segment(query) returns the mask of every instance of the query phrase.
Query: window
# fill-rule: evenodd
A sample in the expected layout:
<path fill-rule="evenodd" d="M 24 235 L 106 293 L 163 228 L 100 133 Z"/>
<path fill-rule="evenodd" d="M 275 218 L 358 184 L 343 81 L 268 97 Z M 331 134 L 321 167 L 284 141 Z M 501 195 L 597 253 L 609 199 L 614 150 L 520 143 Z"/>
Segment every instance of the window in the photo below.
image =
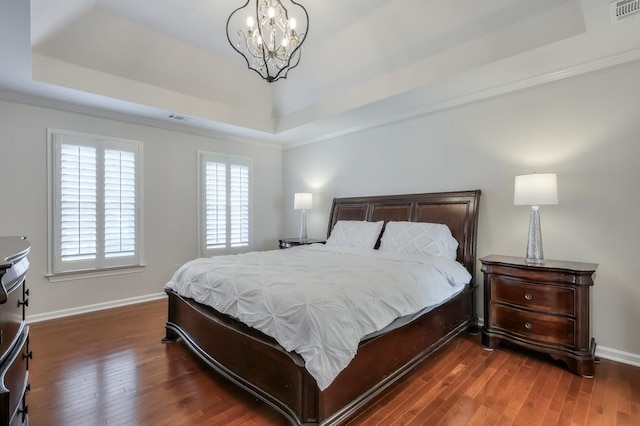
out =
<path fill-rule="evenodd" d="M 198 181 L 200 197 L 199 210 L 199 246 L 200 256 L 211 256 L 217 254 L 238 253 L 250 250 L 251 244 L 251 181 L 252 161 L 248 158 L 198 151 Z"/>
<path fill-rule="evenodd" d="M 88 272 L 142 265 L 141 215 L 141 169 L 142 143 L 87 134 L 55 130 L 49 130 L 49 262 L 48 275 L 76 272 Z"/>

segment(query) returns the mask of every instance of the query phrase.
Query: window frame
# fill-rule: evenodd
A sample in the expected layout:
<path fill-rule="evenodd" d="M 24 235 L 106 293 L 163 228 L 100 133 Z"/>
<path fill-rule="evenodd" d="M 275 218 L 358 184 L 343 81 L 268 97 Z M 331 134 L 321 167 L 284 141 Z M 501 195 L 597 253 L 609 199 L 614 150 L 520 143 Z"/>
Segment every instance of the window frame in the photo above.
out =
<path fill-rule="evenodd" d="M 197 150 L 197 179 L 198 201 L 197 211 L 198 257 L 210 257 L 216 255 L 245 253 L 252 250 L 253 246 L 253 160 L 248 157 L 233 155 L 201 150 Z M 206 186 L 206 163 L 210 161 L 227 164 L 226 173 L 228 178 L 230 171 L 229 166 L 236 165 L 245 166 L 249 168 L 248 191 L 248 218 L 249 222 L 248 226 L 249 240 L 247 246 L 232 247 L 230 239 L 228 237 L 224 247 L 220 247 L 211 249 L 207 249 L 206 244 Z M 229 235 L 230 219 L 230 207 L 227 203 L 226 215 L 227 219 L 227 235 Z M 227 190 L 231 182 L 227 178 Z M 227 199 L 230 197 L 227 192 Z"/>
<path fill-rule="evenodd" d="M 48 128 L 47 132 L 48 202 L 48 256 L 47 275 L 50 281 L 55 281 L 136 272 L 144 267 L 143 180 L 143 143 L 138 141 L 79 132 Z M 66 262 L 62 262 L 61 245 L 61 215 L 60 211 L 61 195 L 61 162 L 60 151 L 63 144 L 96 148 L 96 215 L 97 219 L 96 252 L 95 259 Z M 104 234 L 105 210 L 104 201 L 105 195 L 104 153 L 109 149 L 134 153 L 135 173 L 135 251 L 132 256 L 105 257 Z"/>

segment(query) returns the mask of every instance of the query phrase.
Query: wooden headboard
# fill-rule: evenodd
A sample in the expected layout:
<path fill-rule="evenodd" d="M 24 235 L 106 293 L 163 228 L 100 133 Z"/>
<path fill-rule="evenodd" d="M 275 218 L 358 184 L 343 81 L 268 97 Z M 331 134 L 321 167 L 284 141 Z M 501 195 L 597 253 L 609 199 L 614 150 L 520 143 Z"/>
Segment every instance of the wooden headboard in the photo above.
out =
<path fill-rule="evenodd" d="M 471 274 L 475 278 L 476 240 L 479 202 L 481 191 L 477 190 L 451 192 L 395 195 L 342 198 L 334 198 L 331 211 L 327 236 L 329 236 L 334 224 L 339 220 L 385 221 L 403 221 L 441 223 L 449 227 L 454 238 L 458 241 L 457 260 L 463 264 Z"/>

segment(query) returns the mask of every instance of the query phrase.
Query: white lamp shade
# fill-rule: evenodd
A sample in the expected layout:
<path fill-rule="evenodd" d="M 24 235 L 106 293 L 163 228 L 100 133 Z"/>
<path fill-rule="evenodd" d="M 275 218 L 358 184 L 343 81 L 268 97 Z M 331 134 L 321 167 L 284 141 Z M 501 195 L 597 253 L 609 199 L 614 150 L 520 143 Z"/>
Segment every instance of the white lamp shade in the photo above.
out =
<path fill-rule="evenodd" d="M 557 177 L 555 173 L 542 174 L 534 173 L 532 174 L 515 176 L 514 205 L 528 205 L 532 206 L 545 205 L 554 205 L 558 204 L 557 182 Z"/>
<path fill-rule="evenodd" d="M 310 193 L 294 193 L 294 210 L 304 210 L 311 209 L 313 205 L 312 194 Z"/>

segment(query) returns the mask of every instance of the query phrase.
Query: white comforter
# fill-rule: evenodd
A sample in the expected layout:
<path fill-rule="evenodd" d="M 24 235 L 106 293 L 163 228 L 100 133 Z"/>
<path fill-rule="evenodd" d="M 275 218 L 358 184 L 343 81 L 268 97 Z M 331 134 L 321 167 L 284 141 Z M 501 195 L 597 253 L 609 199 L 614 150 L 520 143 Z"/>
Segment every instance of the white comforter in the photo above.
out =
<path fill-rule="evenodd" d="M 234 317 L 272 337 L 288 351 L 295 351 L 303 357 L 307 369 L 322 390 L 329 386 L 355 355 L 360 340 L 365 336 L 384 327 L 398 317 L 415 313 L 423 308 L 438 304 L 460 291 L 463 286 L 470 281 L 470 275 L 462 265 L 447 258 L 400 255 L 370 250 L 339 248 L 316 244 L 287 249 L 198 259 L 186 263 L 176 272 L 166 288 Z"/>

